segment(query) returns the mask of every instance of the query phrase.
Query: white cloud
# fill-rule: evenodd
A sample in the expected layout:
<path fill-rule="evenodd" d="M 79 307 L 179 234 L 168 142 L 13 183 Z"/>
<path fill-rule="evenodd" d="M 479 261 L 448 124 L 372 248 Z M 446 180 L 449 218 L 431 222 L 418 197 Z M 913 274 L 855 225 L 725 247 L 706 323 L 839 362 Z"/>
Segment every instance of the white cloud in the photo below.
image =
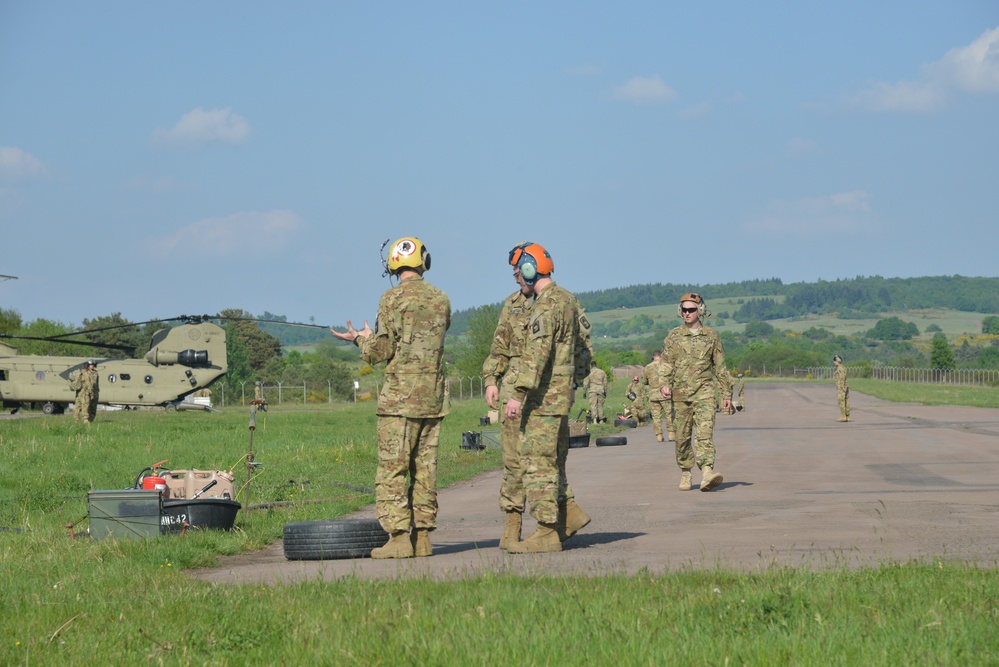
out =
<path fill-rule="evenodd" d="M 987 31 L 969 45 L 952 49 L 939 60 L 924 66 L 920 79 L 913 81 L 883 82 L 872 82 L 867 89 L 860 92 L 848 101 L 851 106 L 872 111 L 883 112 L 905 111 L 912 112 L 932 112 L 945 106 L 952 94 L 958 92 L 975 94 L 984 93 L 999 93 L 999 26 Z"/>
<path fill-rule="evenodd" d="M 614 90 L 614 97 L 638 104 L 668 102 L 676 98 L 676 93 L 657 75 L 650 77 L 636 76 Z"/>
<path fill-rule="evenodd" d="M 570 76 L 587 77 L 597 76 L 602 73 L 603 69 L 599 66 L 590 64 L 585 64 L 574 67 L 568 68 L 565 70 Z"/>
<path fill-rule="evenodd" d="M 147 241 L 143 246 L 162 258 L 190 256 L 202 257 L 207 256 L 221 257 L 237 254 L 252 255 L 283 248 L 301 227 L 300 219 L 293 212 L 285 210 L 274 210 L 263 212 L 243 212 L 224 217 L 206 218 L 181 228 L 169 236 Z"/>
<path fill-rule="evenodd" d="M 939 61 L 926 67 L 928 76 L 944 85 L 948 85 L 961 90 L 974 93 L 992 93 L 999 92 L 999 26 L 987 31 L 968 46 L 952 49 Z"/>
<path fill-rule="evenodd" d="M 883 112 L 900 111 L 923 112 L 933 111 L 943 106 L 946 101 L 946 89 L 934 83 L 917 81 L 904 81 L 895 83 L 875 82 L 866 90 L 854 96 L 851 102 L 852 106 L 872 111 Z"/>
<path fill-rule="evenodd" d="M 6 147 L 0 146 L 0 176 L 16 177 L 33 177 L 43 175 L 46 170 L 43 163 L 36 157 L 16 147 Z"/>
<path fill-rule="evenodd" d="M 765 213 L 743 227 L 750 233 L 783 237 L 792 236 L 831 236 L 839 234 L 849 234 L 868 233 L 876 231 L 876 222 L 870 202 L 871 195 L 864 191 L 853 191 L 820 197 L 773 202 Z"/>
<path fill-rule="evenodd" d="M 707 117 L 713 112 L 714 107 L 711 103 L 703 102 L 690 107 L 689 107 L 681 111 L 678 115 L 681 120 L 696 120 Z"/>
<path fill-rule="evenodd" d="M 250 125 L 244 118 L 233 112 L 231 108 L 206 110 L 198 107 L 182 116 L 176 125 L 169 130 L 158 128 L 153 133 L 153 142 L 168 144 L 201 144 L 214 142 L 241 143 L 247 138 L 250 132 Z"/>

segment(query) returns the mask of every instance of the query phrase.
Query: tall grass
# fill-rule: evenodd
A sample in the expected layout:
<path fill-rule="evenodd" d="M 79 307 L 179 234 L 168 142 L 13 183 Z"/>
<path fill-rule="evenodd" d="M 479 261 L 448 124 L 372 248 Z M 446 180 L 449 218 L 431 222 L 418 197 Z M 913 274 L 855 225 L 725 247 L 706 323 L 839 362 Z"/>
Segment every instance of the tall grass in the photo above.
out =
<path fill-rule="evenodd" d="M 103 413 L 88 430 L 64 416 L 0 421 L 0 448 L 6 455 L 0 470 L 0 665 L 155 664 L 185 665 L 302 664 L 388 665 L 497 664 L 876 664 L 999 664 L 999 585 L 994 571 L 940 561 L 858 570 L 801 571 L 781 568 L 755 574 L 686 570 L 661 575 L 521 578 L 505 574 L 444 583 L 425 580 L 307 582 L 284 586 L 206 584 L 186 577 L 184 569 L 210 565 L 220 556 L 257 548 L 279 537 L 286 522 L 335 517 L 370 504 L 376 462 L 373 404 L 315 409 L 274 409 L 258 416 L 252 444 L 263 471 L 252 481 L 251 502 L 270 506 L 240 513 L 234 532 L 207 531 L 137 541 L 70 539 L 69 522 L 76 533 L 86 528 L 86 491 L 130 487 L 140 469 L 164 458 L 175 468 L 234 468 L 238 487 L 246 480 L 242 462 L 251 438 L 245 410 L 205 413 Z M 461 402 L 444 423 L 439 465 L 442 486 L 499 465 L 499 451 L 468 452 L 460 449 L 461 431 L 479 429 L 482 402 Z"/>

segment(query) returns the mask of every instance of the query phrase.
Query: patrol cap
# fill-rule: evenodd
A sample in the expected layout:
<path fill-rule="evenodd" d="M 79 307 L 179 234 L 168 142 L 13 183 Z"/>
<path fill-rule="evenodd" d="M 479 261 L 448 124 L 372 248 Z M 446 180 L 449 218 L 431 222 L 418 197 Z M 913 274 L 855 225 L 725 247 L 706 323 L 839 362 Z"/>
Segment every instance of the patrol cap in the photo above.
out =
<path fill-rule="evenodd" d="M 833 361 L 842 363 L 842 357 L 838 354 L 833 357 Z"/>

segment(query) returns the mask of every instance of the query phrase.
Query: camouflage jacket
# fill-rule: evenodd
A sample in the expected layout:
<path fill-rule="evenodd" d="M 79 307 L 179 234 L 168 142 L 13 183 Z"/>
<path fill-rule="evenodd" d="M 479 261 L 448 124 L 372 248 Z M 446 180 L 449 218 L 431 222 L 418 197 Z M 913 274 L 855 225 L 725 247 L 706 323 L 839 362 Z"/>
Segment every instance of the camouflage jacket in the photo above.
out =
<path fill-rule="evenodd" d="M 513 398 L 524 403 L 525 407 L 542 415 L 567 416 L 573 401 L 573 390 L 576 383 L 582 381 L 589 372 L 592 350 L 589 334 L 591 327 L 580 304 L 574 295 L 551 282 L 537 296 L 529 321 L 523 354 L 513 381 Z"/>
<path fill-rule="evenodd" d="M 835 368 L 834 377 L 838 392 L 844 392 L 848 389 L 847 382 L 847 369 L 842 363 Z"/>
<path fill-rule="evenodd" d="M 643 398 L 643 393 L 641 377 L 642 376 L 638 376 L 638 380 L 633 379 L 630 383 L 626 391 L 626 396 L 630 396 L 633 392 L 636 398 L 633 400 L 639 400 Z"/>
<path fill-rule="evenodd" d="M 730 398 L 732 389 L 731 376 L 726 369 L 723 347 L 720 337 L 716 331 L 704 325 L 693 331 L 682 325 L 670 331 L 664 341 L 664 347 L 661 358 L 661 374 L 664 384 L 671 388 L 673 401 L 682 401 L 714 398 L 714 382 L 717 380 L 722 398 Z"/>
<path fill-rule="evenodd" d="M 77 395 L 83 400 L 88 400 L 92 397 L 96 399 L 99 397 L 99 376 L 97 370 L 85 369 L 81 371 L 79 378 L 81 387 Z"/>
<path fill-rule="evenodd" d="M 660 402 L 668 400 L 661 394 L 661 388 L 663 384 L 660 361 L 651 361 L 644 369 L 640 378 L 641 384 L 646 392 L 646 396 L 649 401 L 656 401 Z"/>
<path fill-rule="evenodd" d="M 588 394 L 601 395 L 606 396 L 608 380 L 606 372 L 597 367 L 592 367 L 583 384 L 584 391 Z"/>
<path fill-rule="evenodd" d="M 483 364 L 482 373 L 485 387 L 499 386 L 499 399 L 502 404 L 514 394 L 513 383 L 517 373 L 517 369 L 527 336 L 527 328 L 535 297 L 527 297 L 519 290 L 507 298 L 503 305 L 488 356 Z"/>
<path fill-rule="evenodd" d="M 375 331 L 372 335 L 356 339 L 363 360 L 372 365 L 386 360 L 385 379 L 378 398 L 377 415 L 417 418 L 444 416 L 449 411 L 443 372 L 443 354 L 445 334 L 451 323 L 451 306 L 446 294 L 419 277 L 413 277 L 398 284 L 384 293 L 380 299 Z"/>

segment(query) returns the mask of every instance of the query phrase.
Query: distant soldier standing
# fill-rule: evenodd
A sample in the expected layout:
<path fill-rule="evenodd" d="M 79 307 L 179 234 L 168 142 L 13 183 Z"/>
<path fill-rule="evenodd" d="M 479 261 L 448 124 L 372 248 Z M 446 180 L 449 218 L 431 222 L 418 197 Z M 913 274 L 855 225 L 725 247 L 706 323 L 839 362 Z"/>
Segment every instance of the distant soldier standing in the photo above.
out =
<path fill-rule="evenodd" d="M 837 389 L 837 394 L 840 416 L 837 421 L 840 422 L 849 422 L 850 413 L 849 402 L 849 388 L 847 384 L 847 369 L 843 364 L 841 355 L 837 355 L 832 359 L 835 367 L 834 378 Z"/>
<path fill-rule="evenodd" d="M 430 255 L 423 243 L 415 237 L 403 237 L 392 245 L 385 268 L 400 281 L 381 296 L 374 333 L 365 320 L 364 329 L 356 331 L 348 319 L 346 333 L 330 330 L 337 338 L 354 342 L 360 349 L 362 359 L 372 365 L 386 360 L 385 378 L 377 403 L 378 463 L 376 479 L 376 509 L 381 526 L 391 536 L 385 546 L 372 550 L 372 558 L 407 558 L 433 555 L 429 534 L 436 526 L 437 506 L 437 456 L 441 421 L 449 410 L 443 373 L 444 338 L 451 321 L 451 306 L 446 294 L 422 279 L 423 273 L 430 268 Z"/>
<path fill-rule="evenodd" d="M 595 360 L 591 362 L 591 369 L 583 384 L 583 388 L 589 402 L 591 417 L 594 423 L 606 423 L 604 409 L 608 380 L 606 372 L 599 368 Z"/>
<path fill-rule="evenodd" d="M 744 373 L 738 373 L 734 393 L 737 393 L 738 399 L 738 411 L 744 411 L 746 407 L 745 404 L 745 388 Z"/>
<path fill-rule="evenodd" d="M 715 422 L 715 408 L 714 383 L 719 382 L 725 410 L 731 405 L 731 377 L 726 368 L 722 342 L 717 332 L 701 323 L 699 318 L 706 313 L 706 304 L 699 294 L 689 293 L 680 298 L 678 313 L 684 320 L 684 324 L 670 331 L 665 340 L 662 358 L 664 384 L 661 394 L 673 402 L 676 431 L 676 461 L 681 470 L 679 489 L 685 491 L 691 488 L 691 470 L 695 462 L 702 471 L 701 491 L 709 491 L 722 483 L 723 476 L 713 471 L 715 456 L 713 433 Z M 692 440 L 695 431 L 697 444 L 695 453 Z"/>
<path fill-rule="evenodd" d="M 670 402 L 661 393 L 662 383 L 661 362 L 660 364 L 661 354 L 658 350 L 653 355 L 653 360 L 644 368 L 641 380 L 643 387 L 643 391 L 648 397 L 650 412 L 657 441 L 664 442 L 662 422 L 664 417 L 667 423 L 667 432 L 671 441 L 674 437 Z"/>
<path fill-rule="evenodd" d="M 646 411 L 644 406 L 645 400 L 641 377 L 636 374 L 628 387 L 626 393 L 626 397 L 631 401 L 630 410 L 632 416 L 639 422 L 643 421 L 646 416 Z"/>
<path fill-rule="evenodd" d="M 95 420 L 99 398 L 99 378 L 94 360 L 88 360 L 77 376 L 71 378 L 70 387 L 77 392 L 74 404 L 74 421 L 79 423 L 81 416 L 84 424 L 89 424 Z"/>
<path fill-rule="evenodd" d="M 524 282 L 533 287 L 536 298 L 528 324 L 526 341 L 513 383 L 513 395 L 507 402 L 504 412 L 505 419 L 519 420 L 522 440 L 524 482 L 531 512 L 538 523 L 536 531 L 528 539 L 508 545 L 508 553 L 544 553 L 562 551 L 561 542 L 590 522 L 590 517 L 573 501 L 568 500 L 565 460 L 568 453 L 568 415 L 573 399 L 573 387 L 576 381 L 583 381 L 590 363 L 588 340 L 589 324 L 575 296 L 554 283 L 550 276 L 554 267 L 550 254 L 541 245 L 530 243 L 517 246 L 510 254 L 510 263 L 519 271 Z"/>

